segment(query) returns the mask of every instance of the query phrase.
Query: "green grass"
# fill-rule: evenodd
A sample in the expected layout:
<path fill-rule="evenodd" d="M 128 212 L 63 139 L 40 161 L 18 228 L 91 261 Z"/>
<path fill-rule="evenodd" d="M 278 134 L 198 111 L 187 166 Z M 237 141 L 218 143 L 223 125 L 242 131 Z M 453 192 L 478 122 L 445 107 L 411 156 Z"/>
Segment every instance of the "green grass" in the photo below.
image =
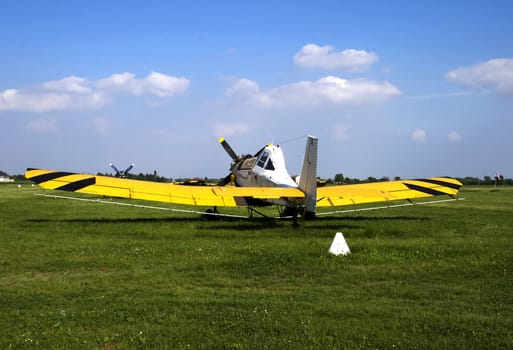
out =
<path fill-rule="evenodd" d="M 0 185 L 0 348 L 83 349 L 213 349 L 341 349 L 513 349 L 513 188 L 470 187 L 461 191 L 465 201 L 348 214 L 340 217 L 303 222 L 296 229 L 287 221 L 243 220 L 206 221 L 192 215 L 39 197 L 32 195 L 42 191 L 28 185 Z M 342 231 L 353 253 L 348 256 L 333 257 L 326 252 L 337 231 Z"/>

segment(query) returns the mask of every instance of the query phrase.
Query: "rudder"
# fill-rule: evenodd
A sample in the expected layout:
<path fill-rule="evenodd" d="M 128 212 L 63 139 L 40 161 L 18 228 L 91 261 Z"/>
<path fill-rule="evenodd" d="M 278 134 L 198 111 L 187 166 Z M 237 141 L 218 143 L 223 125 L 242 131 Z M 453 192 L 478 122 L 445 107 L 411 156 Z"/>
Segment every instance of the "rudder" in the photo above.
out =
<path fill-rule="evenodd" d="M 314 219 L 315 215 L 317 196 L 317 172 L 318 142 L 318 138 L 308 135 L 307 140 L 298 187 L 305 193 L 305 207 L 303 217 L 306 219 Z"/>

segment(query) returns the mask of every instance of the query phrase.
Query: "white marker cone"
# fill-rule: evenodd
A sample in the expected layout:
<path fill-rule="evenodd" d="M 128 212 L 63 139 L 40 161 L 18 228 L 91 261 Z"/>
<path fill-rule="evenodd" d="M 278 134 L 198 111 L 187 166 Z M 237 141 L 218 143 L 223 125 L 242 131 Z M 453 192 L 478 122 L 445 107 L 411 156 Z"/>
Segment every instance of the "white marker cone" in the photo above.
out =
<path fill-rule="evenodd" d="M 330 253 L 337 256 L 340 255 L 346 255 L 350 253 L 350 250 L 342 233 L 341 232 L 337 232 L 335 236 L 329 249 L 329 253 Z"/>

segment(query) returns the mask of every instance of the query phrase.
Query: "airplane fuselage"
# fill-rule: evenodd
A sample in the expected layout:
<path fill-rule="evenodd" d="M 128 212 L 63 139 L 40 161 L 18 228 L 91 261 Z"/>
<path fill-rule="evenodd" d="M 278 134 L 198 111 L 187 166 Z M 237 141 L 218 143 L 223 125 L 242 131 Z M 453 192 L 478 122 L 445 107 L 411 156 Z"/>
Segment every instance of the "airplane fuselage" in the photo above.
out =
<path fill-rule="evenodd" d="M 297 187 L 296 183 L 289 174 L 286 168 L 284 156 L 280 147 L 276 145 L 267 145 L 253 156 L 248 155 L 237 162 L 233 163 L 231 167 L 232 174 L 234 175 L 236 185 L 242 187 Z"/>
<path fill-rule="evenodd" d="M 290 176 L 286 168 L 284 155 L 279 145 L 268 144 L 261 149 L 254 155 L 244 155 L 238 156 L 223 137 L 218 140 L 233 161 L 230 168 L 231 172 L 229 176 L 224 178 L 221 184 L 225 185 L 231 182 L 240 187 L 268 187 L 291 188 L 297 188 L 306 195 L 300 198 L 294 197 L 268 198 L 264 200 L 267 204 L 275 204 L 293 208 L 296 212 L 298 208 L 304 208 L 304 213 L 311 217 L 315 216 L 316 192 L 317 148 L 317 138 L 308 135 L 305 153 L 305 157 L 302 164 L 300 177 L 296 178 L 297 182 Z"/>

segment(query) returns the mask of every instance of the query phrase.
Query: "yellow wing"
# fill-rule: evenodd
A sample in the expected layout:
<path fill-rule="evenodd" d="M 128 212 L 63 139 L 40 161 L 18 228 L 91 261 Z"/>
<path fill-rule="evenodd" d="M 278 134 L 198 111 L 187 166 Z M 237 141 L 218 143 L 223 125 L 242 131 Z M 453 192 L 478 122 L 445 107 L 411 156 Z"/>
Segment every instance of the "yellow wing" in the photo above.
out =
<path fill-rule="evenodd" d="M 304 195 L 302 191 L 296 188 L 254 187 L 187 186 L 171 184 L 74 173 L 50 170 L 34 169 L 28 168 L 24 176 L 46 189 L 67 191 L 104 196 L 155 201 L 177 204 L 201 206 L 225 206 L 230 207 L 259 205 L 259 200 L 270 201 L 280 201 L 296 205 L 304 204 Z M 346 185 L 322 187 L 317 189 L 317 207 L 331 207 L 408 199 L 409 200 L 439 195 L 456 195 L 462 185 L 458 180 L 452 178 L 440 177 L 411 180 L 404 180 L 364 184 Z"/>
<path fill-rule="evenodd" d="M 218 186 L 208 187 L 179 185 L 102 176 L 66 172 L 50 170 L 34 169 L 28 168 L 24 176 L 47 190 L 61 190 L 81 193 L 114 197 L 145 200 L 187 205 L 206 206 L 224 206 L 231 207 L 252 205 L 259 200 L 279 200 L 303 198 L 304 194 L 299 189 L 293 188 L 232 187 L 222 187 Z"/>
<path fill-rule="evenodd" d="M 455 179 L 446 177 L 437 177 L 412 180 L 404 180 L 363 184 L 345 185 L 317 188 L 317 207 L 342 206 L 346 205 L 361 204 L 399 200 L 409 200 L 439 195 L 447 195 L 451 196 L 456 195 L 462 185 L 462 183 Z"/>

